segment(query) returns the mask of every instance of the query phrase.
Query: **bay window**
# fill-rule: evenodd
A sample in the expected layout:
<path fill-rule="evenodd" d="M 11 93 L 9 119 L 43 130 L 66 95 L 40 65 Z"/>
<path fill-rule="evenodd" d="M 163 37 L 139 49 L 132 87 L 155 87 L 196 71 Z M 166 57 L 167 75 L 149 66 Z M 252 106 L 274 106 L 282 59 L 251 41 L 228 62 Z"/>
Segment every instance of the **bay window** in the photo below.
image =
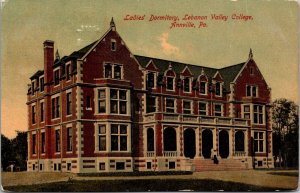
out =
<path fill-rule="evenodd" d="M 111 113 L 122 114 L 127 114 L 127 92 L 128 91 L 124 90 L 111 89 L 110 92 L 110 111 Z"/>
<path fill-rule="evenodd" d="M 127 141 L 128 136 L 127 125 L 117 124 L 111 124 L 111 151 L 127 151 Z"/>
<path fill-rule="evenodd" d="M 250 119 L 250 106 L 249 105 L 245 105 L 244 107 L 243 105 L 243 117 L 246 119 Z"/>
<path fill-rule="evenodd" d="M 98 113 L 105 113 L 106 111 L 106 94 L 105 89 L 101 89 L 99 90 L 98 91 Z"/>
<path fill-rule="evenodd" d="M 264 123 L 263 118 L 264 117 L 263 106 L 261 105 L 253 105 L 254 110 L 253 111 L 254 119 L 253 117 L 253 122 L 257 124 L 262 124 Z"/>
<path fill-rule="evenodd" d="M 98 150 L 101 151 L 106 151 L 106 125 L 98 125 Z"/>

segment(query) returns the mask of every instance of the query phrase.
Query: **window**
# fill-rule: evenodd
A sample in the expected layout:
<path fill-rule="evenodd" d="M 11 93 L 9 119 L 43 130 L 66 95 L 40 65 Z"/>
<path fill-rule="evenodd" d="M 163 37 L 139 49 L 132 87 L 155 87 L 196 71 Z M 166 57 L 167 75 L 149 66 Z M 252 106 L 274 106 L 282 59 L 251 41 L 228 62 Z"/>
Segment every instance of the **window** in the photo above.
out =
<path fill-rule="evenodd" d="M 33 170 L 35 170 L 35 164 L 32 165 Z"/>
<path fill-rule="evenodd" d="M 249 85 L 247 85 L 246 88 L 246 96 L 257 97 L 257 86 Z"/>
<path fill-rule="evenodd" d="M 105 101 L 106 97 L 106 93 L 104 89 L 100 89 L 102 90 L 98 90 L 98 113 L 105 113 L 106 111 L 106 99 Z"/>
<path fill-rule="evenodd" d="M 116 170 L 124 170 L 125 168 L 125 163 L 123 162 L 116 162 Z"/>
<path fill-rule="evenodd" d="M 174 77 L 167 77 L 167 90 L 169 90 L 173 91 L 174 89 Z"/>
<path fill-rule="evenodd" d="M 58 85 L 59 83 L 59 70 L 55 70 L 57 71 L 54 71 L 54 85 Z"/>
<path fill-rule="evenodd" d="M 207 83 L 202 81 L 200 83 L 200 94 L 206 94 L 207 87 L 206 89 L 206 87 Z"/>
<path fill-rule="evenodd" d="M 151 169 L 152 163 L 151 162 L 147 162 L 147 169 Z"/>
<path fill-rule="evenodd" d="M 154 88 L 155 86 L 155 73 L 153 72 L 148 72 L 147 77 L 147 88 Z"/>
<path fill-rule="evenodd" d="M 122 78 L 122 65 L 118 64 L 116 64 L 106 63 L 104 66 L 104 74 L 105 78 L 109 78 L 120 79 Z"/>
<path fill-rule="evenodd" d="M 171 161 L 173 162 L 169 162 L 169 169 L 175 169 L 176 165 L 175 162 Z"/>
<path fill-rule="evenodd" d="M 241 152 L 245 151 L 244 135 L 244 132 L 242 131 L 237 131 L 235 134 L 235 151 L 239 151 Z"/>
<path fill-rule="evenodd" d="M 70 171 L 71 169 L 71 163 L 67 163 L 67 170 Z"/>
<path fill-rule="evenodd" d="M 36 94 L 35 93 L 35 83 L 36 82 L 32 81 L 31 86 L 32 91 L 32 95 Z"/>
<path fill-rule="evenodd" d="M 40 78 L 40 91 L 43 92 L 44 90 L 44 77 Z"/>
<path fill-rule="evenodd" d="M 55 141 L 56 147 L 55 145 L 56 149 L 56 152 L 60 152 L 60 130 L 58 129 L 56 130 L 55 131 Z"/>
<path fill-rule="evenodd" d="M 147 151 L 154 151 L 154 132 L 153 128 L 148 128 L 147 131 Z"/>
<path fill-rule="evenodd" d="M 72 93 L 70 92 L 68 93 L 67 94 L 67 115 L 71 115 L 72 111 Z"/>
<path fill-rule="evenodd" d="M 44 102 L 41 102 L 40 105 L 40 119 L 42 123 L 44 120 Z"/>
<path fill-rule="evenodd" d="M 186 114 L 191 114 L 192 110 L 191 103 L 191 101 L 183 101 L 183 113 Z"/>
<path fill-rule="evenodd" d="M 245 119 L 250 119 L 250 106 L 249 105 L 245 105 L 243 108 L 244 116 Z"/>
<path fill-rule="evenodd" d="M 105 67 L 105 78 L 112 78 L 112 68 L 111 64 L 106 64 Z"/>
<path fill-rule="evenodd" d="M 70 80 L 70 75 L 71 69 L 70 68 L 70 64 L 69 64 L 67 65 L 66 66 L 66 79 L 69 80 Z"/>
<path fill-rule="evenodd" d="M 32 154 L 36 154 L 36 134 L 32 134 Z"/>
<path fill-rule="evenodd" d="M 166 99 L 166 112 L 169 112 L 174 113 L 175 111 L 175 103 L 174 105 L 175 101 L 174 99 Z"/>
<path fill-rule="evenodd" d="M 105 170 L 105 163 L 101 162 L 99 164 L 99 170 Z"/>
<path fill-rule="evenodd" d="M 111 89 L 110 92 L 110 111 L 111 113 L 122 114 L 127 114 L 127 91 L 125 90 L 121 90 Z"/>
<path fill-rule="evenodd" d="M 207 115 L 207 103 L 199 102 L 199 115 Z"/>
<path fill-rule="evenodd" d="M 32 124 L 35 124 L 36 122 L 36 106 L 34 105 L 32 105 Z"/>
<path fill-rule="evenodd" d="M 146 113 L 156 112 L 156 97 L 154 96 L 147 95 L 146 102 Z"/>
<path fill-rule="evenodd" d="M 73 147 L 72 149 L 73 145 L 73 132 L 72 134 L 73 131 L 71 127 L 70 127 L 68 128 L 67 129 L 67 151 L 72 151 Z"/>
<path fill-rule="evenodd" d="M 168 127 L 164 129 L 163 134 L 163 142 L 164 151 L 177 151 L 177 147 L 176 132 L 175 128 L 171 127 Z"/>
<path fill-rule="evenodd" d="M 113 40 L 112 38 L 111 43 L 111 49 L 112 51 L 116 51 L 116 40 Z"/>
<path fill-rule="evenodd" d="M 59 97 L 54 97 L 56 98 L 52 98 L 52 119 L 55 118 L 59 118 L 60 114 L 60 108 Z"/>
<path fill-rule="evenodd" d="M 221 96 L 221 86 L 220 82 L 217 82 L 215 85 L 215 92 L 216 96 Z"/>
<path fill-rule="evenodd" d="M 99 149 L 97 150 L 102 151 L 106 151 L 106 126 L 104 125 L 98 125 L 98 137 Z"/>
<path fill-rule="evenodd" d="M 40 169 L 38 170 L 42 171 L 43 169 L 43 164 L 40 164 Z"/>
<path fill-rule="evenodd" d="M 264 133 L 262 132 L 254 132 L 254 152 L 264 152 Z"/>
<path fill-rule="evenodd" d="M 189 77 L 185 77 L 183 81 L 184 88 L 184 92 L 190 92 L 191 91 L 191 87 L 190 89 L 191 85 L 190 82 L 190 78 Z"/>
<path fill-rule="evenodd" d="M 86 96 L 86 108 L 91 108 L 91 97 L 90 96 Z"/>
<path fill-rule="evenodd" d="M 45 153 L 45 132 L 42 132 L 41 135 L 41 153 Z"/>
<path fill-rule="evenodd" d="M 61 169 L 61 163 L 58 163 L 58 171 L 62 170 Z"/>
<path fill-rule="evenodd" d="M 215 109 L 214 107 L 214 112 L 215 116 L 222 116 L 222 105 L 220 104 L 216 104 L 214 105 Z"/>
<path fill-rule="evenodd" d="M 125 125 L 111 124 L 111 150 L 114 151 L 127 151 L 127 136 L 128 134 L 127 129 L 127 125 Z"/>
<path fill-rule="evenodd" d="M 262 124 L 264 123 L 263 119 L 264 115 L 263 110 L 263 106 L 261 105 L 255 105 L 253 106 L 254 108 L 254 120 L 253 118 L 254 123 L 258 124 Z"/>
<path fill-rule="evenodd" d="M 121 79 L 121 66 L 119 65 L 115 65 L 114 68 L 114 78 L 117 79 Z"/>

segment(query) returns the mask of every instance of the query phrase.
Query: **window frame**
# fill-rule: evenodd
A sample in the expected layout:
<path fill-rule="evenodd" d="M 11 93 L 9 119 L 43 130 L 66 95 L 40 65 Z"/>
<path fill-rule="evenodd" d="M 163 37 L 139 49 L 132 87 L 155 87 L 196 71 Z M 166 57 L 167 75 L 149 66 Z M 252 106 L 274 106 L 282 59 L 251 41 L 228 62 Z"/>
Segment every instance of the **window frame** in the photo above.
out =
<path fill-rule="evenodd" d="M 54 87 L 58 86 L 60 83 L 60 69 L 58 68 L 57 70 L 56 68 L 53 72 L 54 76 L 53 80 L 54 78 Z"/>
<path fill-rule="evenodd" d="M 110 94 L 109 100 L 110 114 L 124 115 L 128 115 L 128 90 L 124 89 L 111 88 L 108 90 L 110 90 L 109 94 Z M 111 107 L 112 104 L 112 101 L 117 102 L 117 112 L 112 112 L 112 107 L 111 109 L 112 105 Z M 123 103 L 125 102 L 126 112 L 124 113 L 120 113 L 122 112 L 121 109 L 121 104 Z M 117 98 L 112 98 L 111 96 L 111 92 L 115 90 L 116 92 L 117 90 Z M 120 96 L 120 91 L 124 91 L 125 93 L 125 97 L 127 98 L 123 99 Z"/>
<path fill-rule="evenodd" d="M 45 106 L 44 103 L 45 105 L 44 101 L 40 101 L 40 121 L 43 122 L 45 121 Z"/>
<path fill-rule="evenodd" d="M 222 91 L 223 93 L 223 86 L 222 82 L 218 81 L 215 83 L 215 96 L 218 97 L 222 97 L 223 96 Z M 219 89 L 218 90 L 219 90 L 219 94 L 217 94 L 217 89 L 217 85 L 219 85 Z"/>
<path fill-rule="evenodd" d="M 117 43 L 115 39 L 111 39 L 111 51 L 116 51 L 117 49 Z"/>
<path fill-rule="evenodd" d="M 111 79 L 122 80 L 124 79 L 124 75 L 123 64 L 110 62 L 104 62 L 103 65 L 103 78 L 107 79 Z M 116 76 L 115 69 L 116 67 L 120 67 L 120 74 L 117 78 Z M 106 67 L 109 66 L 110 66 L 111 69 L 110 70 L 110 74 L 107 74 L 109 71 L 107 71 Z"/>
<path fill-rule="evenodd" d="M 65 69 L 66 67 L 66 80 L 67 82 L 71 80 L 71 63 L 67 63 L 69 64 L 66 64 Z"/>
<path fill-rule="evenodd" d="M 41 154 L 45 154 L 46 150 L 46 136 L 45 131 L 42 131 L 41 134 Z"/>
<path fill-rule="evenodd" d="M 265 106 L 263 105 L 253 104 L 253 124 L 262 125 L 266 124 L 265 123 Z M 261 108 L 261 113 L 260 110 L 260 106 Z M 257 122 L 255 120 L 256 118 Z"/>
<path fill-rule="evenodd" d="M 146 108 L 146 113 L 153 113 L 157 112 L 157 97 L 153 95 L 146 94 L 146 106 L 145 110 Z M 154 107 L 149 105 L 152 105 L 148 103 L 150 102 L 148 100 L 151 98 L 153 101 L 154 99 Z M 149 111 L 149 109 L 150 109 L 152 108 L 155 110 L 153 111 Z"/>
<path fill-rule="evenodd" d="M 51 99 L 51 119 L 56 119 L 60 118 L 60 96 L 54 95 Z"/>
<path fill-rule="evenodd" d="M 189 100 L 182 100 L 182 113 L 187 115 L 191 115 L 193 111 L 193 101 Z M 190 108 L 188 109 L 185 108 L 185 104 L 183 103 L 189 103 Z M 189 113 L 186 112 L 189 111 Z"/>
<path fill-rule="evenodd" d="M 151 89 L 156 89 L 157 79 L 157 73 L 155 71 L 151 71 L 147 70 L 146 73 L 146 81 L 145 86 L 146 84 L 146 89 L 150 88 Z M 153 86 L 151 86 L 153 87 L 149 86 L 149 74 L 152 74 L 153 76 Z"/>
<path fill-rule="evenodd" d="M 199 101 L 198 104 L 198 114 L 201 116 L 207 116 L 208 114 L 208 103 L 206 102 Z M 200 105 L 200 104 L 204 104 L 205 106 L 205 114 L 200 114 L 204 112 L 204 110 L 201 110 Z"/>
<path fill-rule="evenodd" d="M 55 129 L 55 153 L 61 153 L 61 130 L 59 129 Z"/>
<path fill-rule="evenodd" d="M 256 85 L 246 85 L 246 97 L 252 97 L 257 98 L 258 96 L 258 86 Z M 255 89 L 255 93 L 254 91 Z"/>
<path fill-rule="evenodd" d="M 31 124 L 34 125 L 37 123 L 36 114 L 36 104 L 33 104 L 31 107 Z"/>
<path fill-rule="evenodd" d="M 73 103 L 72 98 L 72 92 L 70 91 L 71 92 L 67 92 L 66 95 L 66 114 L 67 116 L 71 116 L 72 114 L 72 101 Z"/>
<path fill-rule="evenodd" d="M 184 76 L 183 79 L 183 93 L 191 93 L 192 91 L 192 77 L 186 76 Z M 189 80 L 189 86 L 188 84 L 189 88 L 188 86 L 189 90 L 187 91 L 185 90 L 186 86 L 185 88 L 186 84 L 185 86 L 186 82 L 184 81 Z"/>
<path fill-rule="evenodd" d="M 224 116 L 223 109 L 223 104 L 219 103 L 214 103 L 214 116 L 220 117 Z M 220 113 L 221 113 L 219 116 L 215 114 L 219 112 L 220 111 L 216 111 L 216 105 L 220 105 L 221 109 Z"/>
<path fill-rule="evenodd" d="M 107 125 L 105 124 L 98 124 L 97 127 L 97 137 L 96 135 L 98 143 L 97 146 L 97 151 L 102 152 L 108 151 L 107 150 L 107 141 L 108 143 L 107 138 Z M 103 149 L 101 149 L 101 142 L 100 138 L 104 138 L 105 140 L 105 145 Z M 104 133 L 101 133 L 101 127 L 105 128 L 104 129 Z"/>
<path fill-rule="evenodd" d="M 37 153 L 37 142 L 36 144 L 37 140 L 37 134 L 36 133 L 32 133 L 32 155 L 36 155 Z"/>
<path fill-rule="evenodd" d="M 165 97 L 165 112 L 170 113 L 176 113 L 176 99 L 175 98 L 171 98 L 167 97 L 166 99 Z M 168 100 L 173 100 L 173 107 L 169 107 L 167 106 L 168 104 Z M 171 112 L 167 110 L 169 109 L 173 109 L 173 111 Z"/>
<path fill-rule="evenodd" d="M 130 139 L 129 138 L 129 129 L 130 129 L 127 124 L 113 123 L 111 124 L 110 125 L 110 143 L 111 141 L 110 147 L 110 151 L 113 152 L 128 152 L 129 149 L 128 144 Z M 126 137 L 126 149 L 122 149 L 122 144 L 121 139 L 125 137 Z M 117 145 L 117 149 L 113 148 L 115 144 L 113 146 L 113 143 L 115 143 L 113 139 L 111 139 L 117 137 L 117 142 L 116 140 Z M 112 130 L 113 126 L 117 126 L 117 133 L 113 133 Z M 125 126 L 126 128 L 126 133 L 122 133 L 121 128 L 121 126 Z"/>
<path fill-rule="evenodd" d="M 166 91 L 175 91 L 175 77 L 173 76 L 166 76 Z M 169 83 L 168 79 L 171 78 L 172 78 L 172 89 L 169 89 L 168 87 Z"/>
<path fill-rule="evenodd" d="M 207 81 L 199 81 L 199 91 L 200 95 L 207 95 Z M 202 89 L 201 83 L 204 83 L 204 92 L 205 93 L 201 92 L 201 87 Z"/>
<path fill-rule="evenodd" d="M 73 128 L 71 127 L 67 127 L 67 152 L 72 152 L 73 150 Z"/>
<path fill-rule="evenodd" d="M 253 150 L 254 148 L 254 153 L 265 153 L 266 150 L 265 145 L 266 139 L 265 135 L 265 131 L 261 131 L 255 130 L 255 132 L 254 130 L 252 134 L 253 138 L 254 144 Z M 256 136 L 256 132 L 257 134 L 257 139 Z M 262 135 L 262 139 L 261 137 Z M 257 150 L 256 148 L 257 146 Z"/>
<path fill-rule="evenodd" d="M 45 85 L 44 80 L 44 76 L 42 76 L 39 78 L 40 86 L 39 84 L 40 88 L 40 92 L 44 92 L 44 83 Z"/>

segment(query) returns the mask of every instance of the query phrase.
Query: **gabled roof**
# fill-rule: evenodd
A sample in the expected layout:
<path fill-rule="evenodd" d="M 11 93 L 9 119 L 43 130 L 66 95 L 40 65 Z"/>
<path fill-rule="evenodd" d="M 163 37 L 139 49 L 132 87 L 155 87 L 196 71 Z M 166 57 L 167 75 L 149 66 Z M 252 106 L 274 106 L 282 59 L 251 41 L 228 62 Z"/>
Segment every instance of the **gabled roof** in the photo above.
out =
<path fill-rule="evenodd" d="M 40 70 L 38 70 L 35 74 L 30 77 L 31 80 L 35 79 L 33 78 L 37 78 L 45 73 L 43 72 L 45 71 Z"/>
<path fill-rule="evenodd" d="M 90 49 L 99 41 L 97 40 L 92 43 L 77 51 L 75 51 L 68 57 L 81 58 L 89 51 L 90 51 Z"/>
<path fill-rule="evenodd" d="M 143 68 L 145 68 L 149 61 L 152 60 L 159 70 L 162 75 L 169 67 L 170 62 L 172 65 L 172 69 L 176 74 L 178 78 L 180 74 L 186 66 L 187 66 L 194 75 L 194 78 L 197 79 L 201 74 L 202 69 L 207 77 L 208 77 L 209 81 L 211 81 L 213 76 L 215 75 L 218 70 L 224 80 L 224 87 L 228 92 L 230 87 L 230 82 L 233 82 L 234 79 L 237 75 L 245 63 L 242 63 L 226 67 L 220 69 L 207 67 L 198 65 L 187 64 L 174 61 L 167 60 L 137 55 L 135 55 L 135 57 Z"/>

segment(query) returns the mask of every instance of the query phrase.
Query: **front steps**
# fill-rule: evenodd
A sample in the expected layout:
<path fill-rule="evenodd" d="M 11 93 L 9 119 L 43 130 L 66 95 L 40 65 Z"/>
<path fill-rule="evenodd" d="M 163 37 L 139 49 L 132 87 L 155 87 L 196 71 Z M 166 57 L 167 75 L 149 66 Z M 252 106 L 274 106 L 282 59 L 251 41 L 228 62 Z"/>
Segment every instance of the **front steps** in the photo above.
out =
<path fill-rule="evenodd" d="M 215 171 L 234 170 L 240 170 L 251 169 L 252 167 L 251 163 L 246 159 L 248 158 L 231 159 L 218 159 L 219 163 L 214 165 L 213 160 L 209 159 L 197 159 L 197 158 L 193 160 L 194 171 Z"/>

